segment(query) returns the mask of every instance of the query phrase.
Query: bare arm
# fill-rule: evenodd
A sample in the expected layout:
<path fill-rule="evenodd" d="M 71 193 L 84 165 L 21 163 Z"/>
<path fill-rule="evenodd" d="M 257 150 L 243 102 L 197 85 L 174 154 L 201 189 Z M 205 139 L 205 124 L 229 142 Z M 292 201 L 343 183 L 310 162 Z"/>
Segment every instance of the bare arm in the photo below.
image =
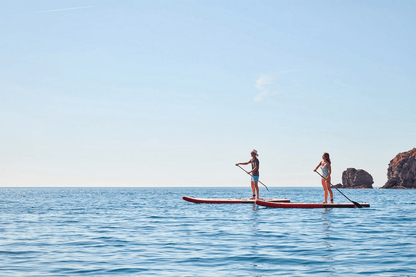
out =
<path fill-rule="evenodd" d="M 249 162 L 243 163 L 237 163 L 236 166 L 241 165 L 246 165 L 250 164 L 250 160 Z"/>
<path fill-rule="evenodd" d="M 316 167 L 314 170 L 315 172 L 319 167 L 320 165 L 321 167 L 322 162 L 322 160 Z"/>
<path fill-rule="evenodd" d="M 248 173 L 251 173 L 255 171 L 258 170 L 258 165 L 257 165 L 253 168 L 255 169 L 251 169 L 253 170 Z"/>

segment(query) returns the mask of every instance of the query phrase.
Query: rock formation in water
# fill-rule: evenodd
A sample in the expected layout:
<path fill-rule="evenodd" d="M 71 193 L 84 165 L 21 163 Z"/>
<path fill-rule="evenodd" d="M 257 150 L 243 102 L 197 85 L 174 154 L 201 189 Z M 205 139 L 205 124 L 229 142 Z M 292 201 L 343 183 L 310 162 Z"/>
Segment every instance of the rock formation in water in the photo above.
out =
<path fill-rule="evenodd" d="M 372 184 L 374 183 L 372 176 L 366 171 L 365 170 L 352 168 L 349 168 L 343 172 L 342 177 L 342 188 L 364 189 L 371 189 L 373 188 Z"/>
<path fill-rule="evenodd" d="M 413 150 L 397 154 L 395 158 L 390 161 L 387 174 L 388 180 L 382 188 L 385 189 L 416 189 L 416 148 L 411 149 Z"/>

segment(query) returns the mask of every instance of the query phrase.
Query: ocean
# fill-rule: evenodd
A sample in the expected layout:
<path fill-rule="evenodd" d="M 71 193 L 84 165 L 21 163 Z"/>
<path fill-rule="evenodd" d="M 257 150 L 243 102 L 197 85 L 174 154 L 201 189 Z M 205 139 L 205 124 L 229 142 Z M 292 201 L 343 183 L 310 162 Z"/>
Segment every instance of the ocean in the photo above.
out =
<path fill-rule="evenodd" d="M 244 198 L 251 197 L 251 188 L 239 188 L 0 188 L 0 276 L 368 276 L 416 276 L 416 190 L 341 190 L 353 201 L 371 203 L 371 208 L 356 209 L 277 209 L 261 207 L 253 204 L 194 204 L 182 200 L 182 196 Z M 323 188 L 271 188 L 269 193 L 261 187 L 261 197 L 289 198 L 293 202 L 323 202 Z M 334 189 L 335 203 L 349 202 Z"/>

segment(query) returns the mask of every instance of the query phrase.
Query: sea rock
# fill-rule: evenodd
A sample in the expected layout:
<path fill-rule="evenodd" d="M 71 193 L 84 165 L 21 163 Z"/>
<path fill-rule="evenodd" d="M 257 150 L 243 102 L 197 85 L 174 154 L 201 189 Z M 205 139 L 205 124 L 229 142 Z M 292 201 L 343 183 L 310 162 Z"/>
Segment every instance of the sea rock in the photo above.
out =
<path fill-rule="evenodd" d="M 387 174 L 388 179 L 386 183 L 382 188 L 385 189 L 404 189 L 402 188 L 411 189 L 416 189 L 416 148 L 412 148 L 414 149 L 401 153 L 397 154 L 395 158 L 390 161 L 388 169 Z"/>
<path fill-rule="evenodd" d="M 374 183 L 372 176 L 366 171 L 361 169 L 349 168 L 343 172 L 342 177 L 342 188 L 366 189 L 371 189 L 373 188 L 372 184 Z"/>

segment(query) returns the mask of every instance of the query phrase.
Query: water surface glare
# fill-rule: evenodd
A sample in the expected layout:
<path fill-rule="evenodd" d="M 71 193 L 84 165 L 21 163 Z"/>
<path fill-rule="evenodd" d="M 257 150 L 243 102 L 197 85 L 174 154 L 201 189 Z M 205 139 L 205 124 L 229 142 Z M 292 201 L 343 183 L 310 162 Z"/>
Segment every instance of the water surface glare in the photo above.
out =
<path fill-rule="evenodd" d="M 355 209 L 280 209 L 266 208 L 251 204 L 196 204 L 183 201 L 181 196 L 208 197 L 250 197 L 251 188 L 0 188 L 0 276 L 226 276 L 311 276 L 356 276 L 363 275 L 386 276 L 416 276 L 416 190 L 342 190 L 353 201 L 371 203 L 371 208 Z M 323 190 L 319 188 L 269 188 L 270 192 L 262 191 L 264 197 L 287 197 L 293 202 L 322 202 Z M 335 202 L 342 203 L 349 202 L 335 190 Z"/>

